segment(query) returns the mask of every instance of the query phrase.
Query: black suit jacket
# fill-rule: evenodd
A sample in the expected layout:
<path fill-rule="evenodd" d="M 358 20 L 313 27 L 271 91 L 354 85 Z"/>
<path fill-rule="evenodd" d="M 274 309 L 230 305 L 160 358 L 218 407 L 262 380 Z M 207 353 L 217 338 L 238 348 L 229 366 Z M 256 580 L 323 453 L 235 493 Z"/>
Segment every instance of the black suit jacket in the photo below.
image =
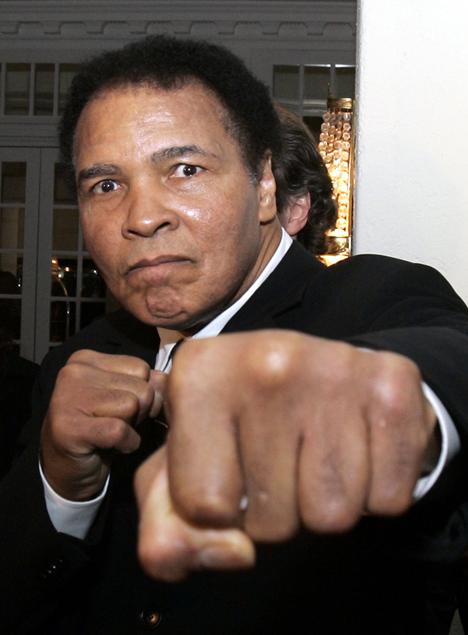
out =
<path fill-rule="evenodd" d="M 31 361 L 20 356 L 16 350 L 0 350 L 0 480 L 9 469 L 15 453 L 18 439 L 24 426 L 30 417 L 31 413 L 31 395 L 34 382 L 39 370 L 39 366 Z"/>
<path fill-rule="evenodd" d="M 453 581 L 453 565 L 467 544 L 463 502 L 467 493 L 464 451 L 454 460 L 432 491 L 405 516 L 397 519 L 365 518 L 353 531 L 341 536 L 319 536 L 303 530 L 292 540 L 280 545 L 259 545 L 257 566 L 251 571 L 222 573 L 200 572 L 180 584 L 163 584 L 148 579 L 139 568 L 135 554 L 137 517 L 131 479 L 136 466 L 164 440 L 163 429 L 148 422 L 142 426 L 143 443 L 132 456 L 117 456 L 113 465 L 110 492 L 85 542 L 55 532 L 46 512 L 37 466 L 38 433 L 58 372 L 73 351 L 86 347 L 108 353 L 136 355 L 153 364 L 158 345 L 157 332 L 121 310 L 92 325 L 45 358 L 34 398 L 35 415 L 29 427 L 29 442 L 17 463 L 0 485 L 0 526 L 2 569 L 0 597 L 4 633 L 124 634 L 145 632 L 152 629 L 156 614 L 162 615 L 156 631 L 169 634 L 269 634 L 280 633 L 433 634 L 447 632 L 445 606 Z M 468 430 L 466 371 L 468 364 L 468 315 L 466 307 L 443 278 L 431 268 L 384 257 L 357 256 L 326 269 L 295 243 L 278 267 L 223 330 L 229 332 L 268 328 L 293 329 L 320 336 L 348 341 L 357 345 L 400 352 L 417 362 L 425 380 L 441 398 L 456 422 L 464 447 Z"/>

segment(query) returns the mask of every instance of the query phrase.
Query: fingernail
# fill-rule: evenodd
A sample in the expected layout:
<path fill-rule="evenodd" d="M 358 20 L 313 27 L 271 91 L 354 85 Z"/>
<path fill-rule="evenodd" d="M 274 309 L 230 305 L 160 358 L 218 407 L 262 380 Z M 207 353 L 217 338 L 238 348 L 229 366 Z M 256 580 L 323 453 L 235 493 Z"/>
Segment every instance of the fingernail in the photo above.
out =
<path fill-rule="evenodd" d="M 232 559 L 232 552 L 226 550 L 226 549 L 219 546 L 211 546 L 205 548 L 199 553 L 198 558 L 199 565 L 204 568 L 225 568 Z"/>
<path fill-rule="evenodd" d="M 198 563 L 201 568 L 219 569 L 236 569 L 247 568 L 253 566 L 255 562 L 255 550 L 251 542 L 242 546 L 238 545 L 214 545 L 205 547 L 198 555 L 197 559 Z"/>

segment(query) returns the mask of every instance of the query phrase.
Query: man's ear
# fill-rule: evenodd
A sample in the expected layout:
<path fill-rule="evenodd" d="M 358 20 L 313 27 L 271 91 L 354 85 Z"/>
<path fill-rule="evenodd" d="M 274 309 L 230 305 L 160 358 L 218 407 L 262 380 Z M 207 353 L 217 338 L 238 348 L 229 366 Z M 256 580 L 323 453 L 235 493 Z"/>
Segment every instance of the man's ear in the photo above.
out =
<path fill-rule="evenodd" d="M 311 204 L 310 194 L 307 193 L 298 197 L 291 198 L 286 208 L 280 215 L 280 220 L 282 225 L 288 234 L 293 237 L 297 235 L 307 222 Z"/>
<path fill-rule="evenodd" d="M 272 171 L 271 160 L 271 155 L 269 152 L 265 158 L 258 184 L 258 189 L 259 205 L 258 209 L 259 219 L 260 223 L 266 223 L 272 221 L 275 217 L 277 213 L 276 200 L 276 182 Z"/>

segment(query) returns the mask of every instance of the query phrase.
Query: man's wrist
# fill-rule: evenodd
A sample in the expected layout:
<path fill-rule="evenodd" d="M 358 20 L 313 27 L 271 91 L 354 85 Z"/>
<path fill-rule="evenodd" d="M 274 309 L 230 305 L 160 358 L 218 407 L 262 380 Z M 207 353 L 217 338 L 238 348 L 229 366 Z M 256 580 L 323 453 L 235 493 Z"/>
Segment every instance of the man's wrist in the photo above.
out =
<path fill-rule="evenodd" d="M 417 482 L 413 495 L 415 501 L 421 499 L 433 486 L 437 482 L 445 467 L 460 449 L 460 439 L 454 423 L 450 415 L 438 397 L 428 385 L 423 382 L 422 387 L 424 395 L 431 405 L 437 417 L 437 425 L 439 437 L 439 455 L 431 471 L 423 475 Z"/>
<path fill-rule="evenodd" d="M 61 496 L 50 485 L 43 471 L 40 461 L 39 462 L 39 470 L 44 489 L 44 493 L 45 501 L 50 520 L 57 531 L 73 536 L 80 539 L 84 539 L 92 524 L 107 493 L 110 479 L 110 476 L 108 476 L 100 493 L 92 499 L 84 501 L 69 500 Z"/>

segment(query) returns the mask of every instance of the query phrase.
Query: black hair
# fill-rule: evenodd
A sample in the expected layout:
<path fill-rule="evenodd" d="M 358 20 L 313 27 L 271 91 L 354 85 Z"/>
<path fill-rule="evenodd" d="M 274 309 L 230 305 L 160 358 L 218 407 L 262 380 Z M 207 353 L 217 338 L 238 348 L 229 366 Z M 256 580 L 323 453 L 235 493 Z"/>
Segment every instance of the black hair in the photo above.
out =
<path fill-rule="evenodd" d="M 292 113 L 277 103 L 276 107 L 281 123 L 282 149 L 280 154 L 273 157 L 273 171 L 277 185 L 276 194 L 276 200 L 279 213 L 281 213 L 293 199 L 309 192 L 311 200 L 311 206 L 306 224 L 297 236 L 297 240 L 315 255 L 319 255 L 335 251 L 327 234 L 328 230 L 334 228 L 337 218 L 337 209 L 335 200 L 333 196 L 333 185 L 323 160 L 318 150 L 314 137 L 300 117 Z"/>
<path fill-rule="evenodd" d="M 61 157 L 65 167 L 73 173 L 73 144 L 76 127 L 81 113 L 88 102 L 107 89 L 128 85 L 149 85 L 168 90 L 180 88 L 192 82 L 199 82 L 214 93 L 226 111 L 226 124 L 229 131 L 238 142 L 247 167 L 252 176 L 256 178 L 267 150 L 276 155 L 280 150 L 279 122 L 268 92 L 268 88 L 253 75 L 239 58 L 224 47 L 200 40 L 178 38 L 165 35 L 154 35 L 132 42 L 119 49 L 98 54 L 84 63 L 72 82 L 59 128 Z"/>

